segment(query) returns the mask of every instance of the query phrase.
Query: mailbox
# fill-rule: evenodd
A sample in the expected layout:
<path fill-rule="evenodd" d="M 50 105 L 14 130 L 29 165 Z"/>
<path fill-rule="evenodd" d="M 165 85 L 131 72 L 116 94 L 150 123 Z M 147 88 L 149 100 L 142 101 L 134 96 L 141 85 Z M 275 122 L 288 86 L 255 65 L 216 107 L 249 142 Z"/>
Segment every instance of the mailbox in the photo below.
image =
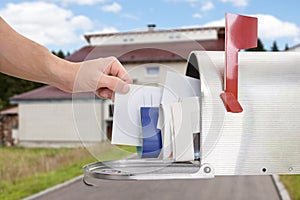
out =
<path fill-rule="evenodd" d="M 190 54 L 187 65 L 186 75 L 200 80 L 199 112 L 200 126 L 200 137 L 197 137 L 201 158 L 189 161 L 179 162 L 171 160 L 131 158 L 123 160 L 100 162 L 84 166 L 84 180 L 87 184 L 94 185 L 99 179 L 120 180 L 138 180 L 210 178 L 221 175 L 259 175 L 282 174 L 300 174 L 300 102 L 300 54 L 293 52 L 236 52 L 236 60 L 235 83 L 228 81 L 231 77 L 228 67 L 229 56 L 224 52 L 195 51 Z"/>

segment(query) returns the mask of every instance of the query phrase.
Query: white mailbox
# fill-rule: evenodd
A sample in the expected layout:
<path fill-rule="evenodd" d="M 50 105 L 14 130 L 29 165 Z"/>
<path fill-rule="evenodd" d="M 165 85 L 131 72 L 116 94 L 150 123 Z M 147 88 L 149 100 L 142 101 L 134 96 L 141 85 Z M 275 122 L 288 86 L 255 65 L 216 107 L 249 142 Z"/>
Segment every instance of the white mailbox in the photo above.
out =
<path fill-rule="evenodd" d="M 233 91 L 234 95 L 230 96 L 232 92 L 228 81 L 231 77 L 228 67 L 228 54 L 221 52 L 196 51 L 191 53 L 189 57 L 186 75 L 200 79 L 199 113 L 200 119 L 200 137 L 197 138 L 200 150 L 200 159 L 183 162 L 176 162 L 171 160 L 149 159 L 134 159 L 100 162 L 88 165 L 84 167 L 85 182 L 92 185 L 99 179 L 133 180 L 178 179 L 211 178 L 220 175 L 257 175 L 280 174 L 300 174 L 300 54 L 293 52 L 240 52 L 235 54 L 238 59 L 238 71 L 234 71 L 235 75 L 236 87 Z"/>

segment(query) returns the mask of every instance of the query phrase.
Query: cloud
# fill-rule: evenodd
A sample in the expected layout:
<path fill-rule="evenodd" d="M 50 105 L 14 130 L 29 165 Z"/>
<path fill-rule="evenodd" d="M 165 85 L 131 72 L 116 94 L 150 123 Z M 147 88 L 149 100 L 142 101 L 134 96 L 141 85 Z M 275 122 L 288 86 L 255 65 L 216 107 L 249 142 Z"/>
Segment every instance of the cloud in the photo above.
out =
<path fill-rule="evenodd" d="M 225 26 L 225 18 L 223 18 L 221 19 L 208 22 L 203 25 L 205 27 L 212 27 Z"/>
<path fill-rule="evenodd" d="M 139 17 L 135 15 L 126 13 L 121 15 L 123 16 L 121 17 L 123 17 L 134 20 L 139 20 Z"/>
<path fill-rule="evenodd" d="M 182 0 L 189 3 L 195 3 L 199 2 L 199 0 Z"/>
<path fill-rule="evenodd" d="M 105 0 L 52 0 L 52 2 L 57 2 L 65 6 L 68 5 L 72 4 L 83 5 L 94 5 L 96 4 L 105 2 Z"/>
<path fill-rule="evenodd" d="M 300 28 L 295 24 L 290 22 L 284 21 L 281 20 L 271 15 L 261 14 L 256 14 L 258 15 L 253 15 L 253 16 L 258 18 L 258 25 L 259 35 L 262 39 L 266 39 L 273 40 L 280 38 L 291 38 L 296 39 L 300 34 Z"/>
<path fill-rule="evenodd" d="M 101 29 L 95 30 L 88 32 L 84 33 L 87 35 L 98 34 L 113 33 L 116 33 L 120 31 L 115 27 L 111 26 L 105 26 L 105 27 Z"/>
<path fill-rule="evenodd" d="M 193 16 L 193 18 L 202 18 L 202 15 L 198 13 L 195 13 Z"/>
<path fill-rule="evenodd" d="M 248 1 L 250 0 L 221 0 L 221 2 L 226 3 L 231 3 L 234 5 L 232 6 L 239 7 L 244 7 L 248 6 Z"/>
<path fill-rule="evenodd" d="M 214 9 L 214 4 L 211 2 L 207 2 L 203 4 L 201 8 L 202 11 L 209 11 L 213 9 Z"/>
<path fill-rule="evenodd" d="M 174 3 L 187 3 L 192 7 L 196 7 L 196 4 L 200 2 L 202 0 L 165 0 L 163 1 Z"/>
<path fill-rule="evenodd" d="M 192 3 L 196 3 L 200 1 L 201 0 L 164 0 L 167 2 L 183 2 Z"/>
<path fill-rule="evenodd" d="M 295 41 L 299 40 L 300 36 L 300 27 L 298 27 L 295 23 L 284 21 L 279 19 L 274 16 L 266 14 L 257 14 L 251 16 L 259 18 L 258 19 L 258 37 L 262 39 L 271 41 L 283 38 L 289 38 L 294 40 Z M 223 19 L 212 21 L 205 24 L 202 26 L 225 26 L 225 20 L 223 17 Z"/>
<path fill-rule="evenodd" d="M 93 23 L 88 17 L 81 15 L 75 15 L 69 10 L 59 7 L 53 3 L 39 2 L 24 2 L 20 3 L 11 3 L 7 4 L 4 8 L 0 10 L 0 15 L 17 31 L 27 37 L 35 41 L 44 45 L 54 45 L 61 46 L 65 44 L 79 43 L 81 40 L 82 31 L 87 31 L 93 28 Z"/>
<path fill-rule="evenodd" d="M 103 29 L 97 32 L 98 33 L 114 33 L 118 32 L 118 29 L 114 27 L 104 27 Z"/>
<path fill-rule="evenodd" d="M 122 10 L 122 6 L 119 4 L 115 2 L 113 2 L 113 3 L 109 5 L 105 5 L 101 7 L 101 11 L 102 10 L 106 12 L 110 12 L 117 13 Z"/>

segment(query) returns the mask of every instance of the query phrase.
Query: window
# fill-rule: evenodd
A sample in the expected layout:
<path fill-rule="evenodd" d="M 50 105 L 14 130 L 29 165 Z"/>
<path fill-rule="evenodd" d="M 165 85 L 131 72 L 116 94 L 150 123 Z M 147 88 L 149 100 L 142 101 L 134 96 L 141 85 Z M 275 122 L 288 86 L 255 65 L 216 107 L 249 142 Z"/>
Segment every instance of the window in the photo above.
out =
<path fill-rule="evenodd" d="M 147 67 L 146 70 L 146 74 L 149 76 L 158 76 L 159 74 L 159 72 L 160 70 L 158 66 L 154 66 L 156 67 Z"/>
<path fill-rule="evenodd" d="M 133 78 L 132 80 L 133 84 L 138 84 L 138 79 L 137 78 Z"/>

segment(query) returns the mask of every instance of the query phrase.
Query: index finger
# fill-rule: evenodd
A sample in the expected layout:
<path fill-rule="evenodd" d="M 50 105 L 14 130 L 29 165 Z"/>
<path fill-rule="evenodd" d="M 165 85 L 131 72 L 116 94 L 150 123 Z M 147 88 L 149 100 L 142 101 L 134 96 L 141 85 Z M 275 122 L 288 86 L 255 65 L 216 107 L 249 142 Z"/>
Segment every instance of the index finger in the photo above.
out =
<path fill-rule="evenodd" d="M 129 77 L 128 73 L 121 63 L 119 61 L 117 58 L 113 58 L 116 59 L 110 64 L 109 69 L 110 67 L 109 72 L 109 74 L 117 77 L 130 84 L 132 83 L 132 79 Z"/>

